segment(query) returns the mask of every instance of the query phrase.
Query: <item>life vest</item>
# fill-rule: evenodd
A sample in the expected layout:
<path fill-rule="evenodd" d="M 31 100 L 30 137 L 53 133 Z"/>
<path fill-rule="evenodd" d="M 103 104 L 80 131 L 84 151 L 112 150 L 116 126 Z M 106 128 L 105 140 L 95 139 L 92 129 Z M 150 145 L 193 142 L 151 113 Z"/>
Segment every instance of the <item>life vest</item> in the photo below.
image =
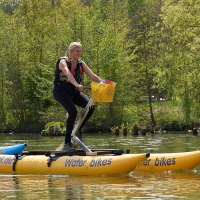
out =
<path fill-rule="evenodd" d="M 59 85 L 66 86 L 70 86 L 74 87 L 74 85 L 70 83 L 64 73 L 59 68 L 60 61 L 64 58 L 67 64 L 68 68 L 72 74 L 77 83 L 80 84 L 82 80 L 83 68 L 82 64 L 83 64 L 82 60 L 78 59 L 76 67 L 72 73 L 71 64 L 72 66 L 72 64 L 68 57 L 63 57 L 59 58 L 56 64 L 55 75 L 54 84 Z"/>

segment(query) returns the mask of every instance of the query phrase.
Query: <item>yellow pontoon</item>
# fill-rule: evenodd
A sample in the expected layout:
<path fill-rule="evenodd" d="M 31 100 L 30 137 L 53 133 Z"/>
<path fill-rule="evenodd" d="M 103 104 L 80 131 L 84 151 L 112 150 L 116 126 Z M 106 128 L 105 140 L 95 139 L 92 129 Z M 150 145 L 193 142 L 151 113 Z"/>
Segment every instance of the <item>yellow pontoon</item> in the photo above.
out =
<path fill-rule="evenodd" d="M 163 171 L 182 170 L 190 170 L 200 165 L 200 151 L 194 151 L 192 152 L 171 153 L 167 153 L 151 154 L 151 156 L 145 161 L 140 164 L 136 167 L 136 170 L 143 171 Z"/>
<path fill-rule="evenodd" d="M 108 155 L 86 156 L 57 156 L 33 155 L 27 155 L 16 157 L 17 156 L 0 155 L 0 174 L 41 174 L 45 175 L 52 174 L 56 174 L 79 175 L 93 175 L 91 176 L 106 175 L 127 174 L 134 170 L 138 164 L 144 161 L 150 154 L 124 154 L 122 155 Z"/>

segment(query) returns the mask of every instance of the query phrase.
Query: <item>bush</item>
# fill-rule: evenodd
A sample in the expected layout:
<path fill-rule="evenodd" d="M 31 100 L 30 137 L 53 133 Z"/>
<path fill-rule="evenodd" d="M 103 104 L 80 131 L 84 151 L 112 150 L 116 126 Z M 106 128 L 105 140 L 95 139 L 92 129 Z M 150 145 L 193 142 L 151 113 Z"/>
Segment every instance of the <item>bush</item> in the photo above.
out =
<path fill-rule="evenodd" d="M 65 130 L 64 129 L 64 124 L 63 122 L 59 122 L 51 121 L 53 122 L 48 122 L 45 126 L 45 128 L 46 129 L 42 130 L 41 135 L 44 136 L 60 136 L 64 135 Z"/>
<path fill-rule="evenodd" d="M 135 123 L 131 129 L 131 133 L 134 135 L 138 135 L 139 133 L 139 126 Z"/>

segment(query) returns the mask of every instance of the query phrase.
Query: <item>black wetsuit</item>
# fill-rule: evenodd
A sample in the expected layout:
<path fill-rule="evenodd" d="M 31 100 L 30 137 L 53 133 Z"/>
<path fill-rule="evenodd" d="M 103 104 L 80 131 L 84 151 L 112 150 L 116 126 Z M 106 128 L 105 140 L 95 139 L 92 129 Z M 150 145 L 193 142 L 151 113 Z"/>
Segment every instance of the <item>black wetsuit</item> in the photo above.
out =
<path fill-rule="evenodd" d="M 80 107 L 85 108 L 88 102 L 89 102 L 89 98 L 84 94 L 83 93 L 78 91 L 74 86 L 66 80 L 63 81 L 63 75 L 64 74 L 60 75 L 62 73 L 60 69 L 59 68 L 59 64 L 61 59 L 65 59 L 67 63 L 67 65 L 70 71 L 71 71 L 71 62 L 69 61 L 64 57 L 59 59 L 56 66 L 53 93 L 54 98 L 64 107 L 68 114 L 68 117 L 66 123 L 66 129 L 65 144 L 71 144 L 71 135 L 77 115 L 77 110 L 75 105 L 79 106 Z M 82 79 L 82 72 L 83 72 L 81 60 L 78 60 L 74 75 L 75 80 L 80 84 L 80 83 Z M 82 124 L 80 128 L 80 130 L 92 115 L 94 111 L 93 107 L 88 113 Z"/>

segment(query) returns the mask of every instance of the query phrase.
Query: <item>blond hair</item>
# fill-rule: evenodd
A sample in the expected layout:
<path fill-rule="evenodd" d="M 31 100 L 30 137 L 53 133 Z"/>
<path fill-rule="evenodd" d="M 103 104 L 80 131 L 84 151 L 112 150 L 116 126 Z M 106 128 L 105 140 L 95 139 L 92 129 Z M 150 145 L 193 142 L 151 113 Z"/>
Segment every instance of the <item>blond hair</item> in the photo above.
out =
<path fill-rule="evenodd" d="M 67 52 L 66 51 L 66 56 L 70 57 L 71 52 L 76 48 L 82 48 L 82 46 L 80 42 L 72 42 L 69 46 Z"/>

